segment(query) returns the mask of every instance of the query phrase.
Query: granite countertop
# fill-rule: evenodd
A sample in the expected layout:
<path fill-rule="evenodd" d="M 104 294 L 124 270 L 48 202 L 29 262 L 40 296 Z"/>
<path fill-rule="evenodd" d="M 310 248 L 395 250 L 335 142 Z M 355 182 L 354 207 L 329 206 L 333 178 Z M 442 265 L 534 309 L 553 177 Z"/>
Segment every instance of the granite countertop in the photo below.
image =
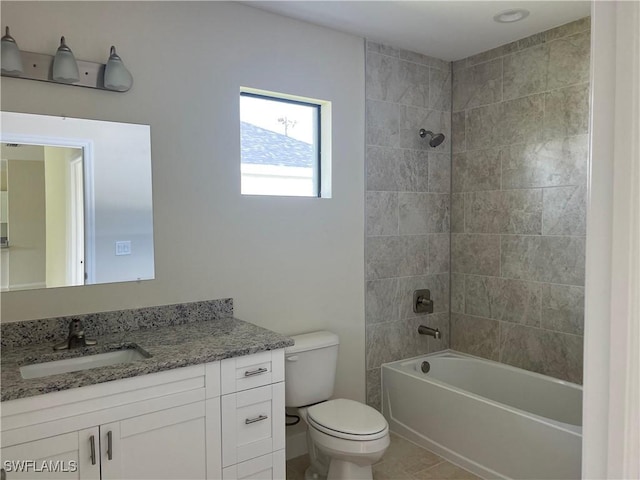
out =
<path fill-rule="evenodd" d="M 54 352 L 51 343 L 1 349 L 1 402 L 121 379 L 260 352 L 282 348 L 293 345 L 292 339 L 261 327 L 231 317 L 190 323 L 107 334 L 97 338 L 98 345 L 59 352 Z M 23 379 L 20 373 L 20 366 L 118 350 L 124 348 L 139 348 L 151 357 L 127 363 L 32 379 Z M 91 337 L 91 332 L 87 330 L 87 337 Z"/>

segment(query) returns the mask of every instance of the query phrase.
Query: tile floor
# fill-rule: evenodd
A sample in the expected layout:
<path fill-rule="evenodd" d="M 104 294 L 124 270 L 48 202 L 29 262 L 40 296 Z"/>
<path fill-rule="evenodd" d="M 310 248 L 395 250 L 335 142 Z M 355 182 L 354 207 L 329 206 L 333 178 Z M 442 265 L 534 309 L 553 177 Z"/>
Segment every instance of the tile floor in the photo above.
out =
<path fill-rule="evenodd" d="M 381 461 L 373 467 L 373 480 L 481 480 L 477 476 L 410 442 L 394 434 L 391 434 L 391 444 Z M 287 461 L 287 480 L 304 480 L 304 472 L 309 464 L 308 454 Z"/>

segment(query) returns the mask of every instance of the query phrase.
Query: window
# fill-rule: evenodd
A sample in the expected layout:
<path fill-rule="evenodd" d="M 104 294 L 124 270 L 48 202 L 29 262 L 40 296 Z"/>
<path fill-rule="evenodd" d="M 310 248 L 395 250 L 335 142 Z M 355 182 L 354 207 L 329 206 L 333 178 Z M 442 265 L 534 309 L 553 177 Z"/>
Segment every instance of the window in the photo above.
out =
<path fill-rule="evenodd" d="M 246 195 L 265 195 L 314 197 L 327 196 L 323 194 L 322 178 L 325 173 L 321 167 L 322 163 L 321 146 L 322 103 L 272 93 L 241 90 L 240 97 L 241 156 L 241 194 Z"/>

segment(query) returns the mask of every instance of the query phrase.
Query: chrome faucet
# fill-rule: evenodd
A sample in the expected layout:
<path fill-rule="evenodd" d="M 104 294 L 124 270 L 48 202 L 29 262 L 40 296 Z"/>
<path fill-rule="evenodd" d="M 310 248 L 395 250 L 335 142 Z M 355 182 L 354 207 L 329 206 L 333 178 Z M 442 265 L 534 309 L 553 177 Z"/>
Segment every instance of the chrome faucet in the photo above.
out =
<path fill-rule="evenodd" d="M 53 346 L 54 350 L 64 350 L 94 345 L 98 342 L 94 339 L 89 339 L 85 337 L 84 328 L 80 320 L 71 320 L 69 324 L 69 334 L 67 340 L 66 340 Z"/>
<path fill-rule="evenodd" d="M 424 325 L 420 325 L 418 328 L 418 333 L 422 335 L 426 335 L 434 337 L 436 339 L 440 339 L 441 337 L 441 332 L 437 328 L 435 329 L 428 327 Z"/>

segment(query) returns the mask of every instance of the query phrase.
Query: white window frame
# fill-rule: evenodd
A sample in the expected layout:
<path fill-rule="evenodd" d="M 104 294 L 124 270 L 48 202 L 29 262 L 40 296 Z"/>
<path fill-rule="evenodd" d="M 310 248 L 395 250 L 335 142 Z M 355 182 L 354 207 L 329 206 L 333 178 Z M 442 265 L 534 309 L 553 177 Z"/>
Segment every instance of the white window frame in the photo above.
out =
<path fill-rule="evenodd" d="M 264 90 L 248 87 L 240 87 L 240 97 L 247 96 L 302 105 L 310 106 L 318 108 L 318 114 L 316 136 L 317 160 L 314 164 L 313 169 L 313 179 L 315 195 L 309 196 L 297 196 L 294 198 L 331 198 L 331 181 L 332 177 L 331 158 L 331 102 L 324 100 Z M 280 197 L 280 195 L 268 195 L 271 196 Z M 282 197 L 287 197 L 285 193 Z"/>

